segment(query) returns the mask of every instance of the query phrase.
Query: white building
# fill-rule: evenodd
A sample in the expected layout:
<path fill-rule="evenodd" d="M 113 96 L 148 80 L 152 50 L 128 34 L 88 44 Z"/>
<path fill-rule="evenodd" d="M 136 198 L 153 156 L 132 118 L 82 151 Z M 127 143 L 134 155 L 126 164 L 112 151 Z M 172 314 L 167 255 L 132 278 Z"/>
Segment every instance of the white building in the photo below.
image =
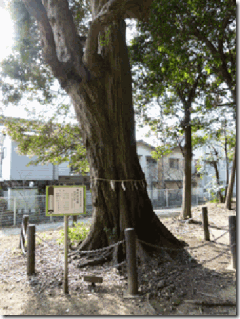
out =
<path fill-rule="evenodd" d="M 27 156 L 19 155 L 17 151 L 17 147 L 18 143 L 12 140 L 10 136 L 6 135 L 3 141 L 2 152 L 1 169 L 0 176 L 2 180 L 10 181 L 21 181 L 44 180 L 57 180 L 59 175 L 70 175 L 70 168 L 68 167 L 68 163 L 63 163 L 57 166 L 51 164 L 45 165 L 36 165 L 26 166 L 31 160 L 35 160 L 37 157 L 30 158 Z"/>
<path fill-rule="evenodd" d="M 140 140 L 136 142 L 137 146 L 137 152 L 139 157 L 139 161 L 143 171 L 145 175 L 146 180 L 149 187 L 153 185 L 158 181 L 158 168 L 157 161 L 152 158 L 150 153 L 156 149 L 142 140 Z"/>

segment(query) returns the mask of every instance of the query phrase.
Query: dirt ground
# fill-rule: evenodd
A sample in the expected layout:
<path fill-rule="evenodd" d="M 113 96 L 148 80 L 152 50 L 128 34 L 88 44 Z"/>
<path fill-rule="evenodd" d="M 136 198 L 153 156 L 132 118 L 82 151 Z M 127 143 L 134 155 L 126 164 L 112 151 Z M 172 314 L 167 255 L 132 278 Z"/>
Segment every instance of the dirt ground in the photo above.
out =
<path fill-rule="evenodd" d="M 192 209 L 192 223 L 173 218 L 164 218 L 160 220 L 174 233 L 177 238 L 184 240 L 187 244 L 184 255 L 176 251 L 174 261 L 167 255 L 163 258 L 158 256 L 149 263 L 138 267 L 138 277 L 139 295 L 131 299 L 125 297 L 125 292 L 127 288 L 127 278 L 106 262 L 105 266 L 86 267 L 80 269 L 76 267 L 79 260 L 73 258 L 69 260 L 69 294 L 64 296 L 62 279 L 63 273 L 63 247 L 56 242 L 59 237 L 59 230 L 52 231 L 38 232 L 36 240 L 36 276 L 26 276 L 26 258 L 18 248 L 19 242 L 19 236 L 7 236 L 1 238 L 0 253 L 0 315 L 7 315 L 137 315 L 236 315 L 236 273 L 231 268 L 231 258 L 229 245 L 228 216 L 237 214 L 235 209 L 229 211 L 224 209 L 223 204 L 207 204 L 209 218 L 210 242 L 205 242 L 201 221 L 201 205 Z M 82 278 L 87 274 L 93 274 L 103 277 L 103 283 L 97 284 L 95 288 L 90 288 Z"/>

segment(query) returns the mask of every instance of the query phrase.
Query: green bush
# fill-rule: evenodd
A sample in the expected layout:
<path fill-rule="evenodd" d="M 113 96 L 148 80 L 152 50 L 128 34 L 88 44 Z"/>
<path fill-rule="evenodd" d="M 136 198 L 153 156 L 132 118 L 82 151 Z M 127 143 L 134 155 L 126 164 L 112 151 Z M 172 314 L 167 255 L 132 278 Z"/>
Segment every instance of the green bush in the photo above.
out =
<path fill-rule="evenodd" d="M 68 237 L 71 243 L 72 244 L 76 244 L 80 241 L 84 240 L 87 236 L 90 230 L 90 225 L 89 223 L 79 222 L 77 223 L 75 223 L 73 227 L 69 227 L 68 230 Z M 61 230 L 60 233 L 60 238 L 58 239 L 58 243 L 61 244 L 65 243 L 64 242 L 64 230 Z"/>

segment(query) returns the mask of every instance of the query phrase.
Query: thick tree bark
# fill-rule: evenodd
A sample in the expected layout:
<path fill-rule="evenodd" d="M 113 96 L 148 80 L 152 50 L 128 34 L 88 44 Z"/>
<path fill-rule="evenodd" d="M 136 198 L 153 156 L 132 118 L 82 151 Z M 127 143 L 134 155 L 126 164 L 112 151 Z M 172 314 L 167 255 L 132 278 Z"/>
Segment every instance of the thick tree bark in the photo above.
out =
<path fill-rule="evenodd" d="M 235 180 L 236 168 L 236 147 L 235 145 L 235 150 L 233 160 L 233 162 L 231 174 L 230 181 L 228 186 L 227 195 L 225 202 L 225 208 L 231 210 L 231 204 L 233 189 L 234 184 Z"/>
<path fill-rule="evenodd" d="M 178 242 L 161 223 L 153 211 L 152 205 L 147 193 L 145 177 L 140 165 L 136 151 L 136 146 L 134 124 L 134 115 L 132 102 L 131 76 L 125 37 L 125 21 L 119 21 L 112 24 L 108 39 L 108 44 L 101 49 L 101 55 L 109 66 L 105 71 L 103 77 L 92 81 L 75 88 L 71 87 L 70 92 L 81 127 L 87 149 L 88 158 L 91 169 L 92 189 L 92 194 L 94 210 L 94 222 L 89 236 L 82 244 L 81 249 L 94 249 L 106 246 L 124 238 L 124 228 L 134 227 L 138 238 L 146 242 L 164 245 L 178 244 Z"/>
<path fill-rule="evenodd" d="M 81 43 L 72 45 L 73 39 L 74 27 L 68 11 L 64 8 L 64 17 L 61 8 L 68 2 L 62 0 L 60 6 L 52 1 L 45 0 L 44 4 L 52 29 L 52 35 L 56 43 L 51 52 L 56 52 L 58 63 L 53 58 L 54 63 L 49 62 L 56 76 L 71 98 L 79 122 L 84 143 L 86 147 L 92 184 L 93 214 L 93 223 L 89 235 L 79 248 L 84 250 L 100 248 L 124 239 L 124 229 L 134 227 L 138 239 L 154 244 L 172 247 L 183 247 L 182 243 L 175 238 L 159 220 L 153 211 L 152 205 L 147 193 L 145 177 L 138 160 L 136 149 L 134 115 L 132 100 L 131 74 L 125 36 L 125 26 L 124 17 L 138 16 L 143 11 L 143 4 L 149 4 L 149 1 L 122 1 L 118 0 L 104 1 L 91 1 L 93 20 L 90 27 L 84 53 L 82 59 Z M 138 244 L 138 251 L 139 255 L 148 248 Z M 122 259 L 124 254 L 119 249 L 118 261 Z M 55 69 L 56 65 L 61 66 L 61 71 Z M 41 35 L 44 43 L 44 30 Z M 30 1 L 24 0 L 31 6 Z M 63 70 L 67 70 L 64 74 Z"/>
<path fill-rule="evenodd" d="M 184 174 L 183 193 L 182 214 L 182 218 L 185 219 L 191 218 L 191 169 L 192 151 L 191 134 L 190 113 L 190 106 L 185 106 L 185 122 L 184 120 L 185 128 L 185 139 L 184 158 L 185 162 L 184 163 Z"/>

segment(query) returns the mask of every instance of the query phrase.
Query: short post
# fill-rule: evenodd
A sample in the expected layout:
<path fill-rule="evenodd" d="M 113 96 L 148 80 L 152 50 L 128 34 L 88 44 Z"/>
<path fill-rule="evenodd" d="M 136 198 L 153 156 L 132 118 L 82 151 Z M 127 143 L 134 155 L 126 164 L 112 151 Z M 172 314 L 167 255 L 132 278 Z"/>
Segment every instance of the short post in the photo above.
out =
<path fill-rule="evenodd" d="M 12 198 L 14 199 L 13 207 L 14 209 L 13 208 L 14 212 L 14 226 L 16 226 L 16 197 Z"/>
<path fill-rule="evenodd" d="M 73 215 L 73 225 L 72 225 L 73 227 L 76 222 L 77 224 L 77 215 Z"/>
<path fill-rule="evenodd" d="M 29 224 L 28 226 L 27 249 L 27 275 L 31 275 L 35 274 L 35 225 L 33 225 Z"/>
<path fill-rule="evenodd" d="M 137 276 L 136 257 L 136 239 L 135 232 L 133 228 L 127 228 L 126 230 L 125 228 L 126 248 L 127 269 L 128 275 L 128 294 L 131 295 L 136 295 L 138 292 L 138 280 Z"/>
<path fill-rule="evenodd" d="M 232 268 L 236 270 L 236 216 L 229 216 L 229 238 L 231 253 L 231 264 Z"/>
<path fill-rule="evenodd" d="M 23 217 L 21 229 L 20 241 L 19 248 L 21 248 L 21 238 L 22 236 L 23 245 L 24 247 L 25 243 L 25 234 L 27 234 L 27 227 L 29 220 L 29 216 L 27 215 L 23 215 Z"/>
<path fill-rule="evenodd" d="M 204 232 L 204 240 L 206 241 L 210 241 L 210 238 L 208 226 L 208 211 L 206 206 L 204 207 L 202 207 L 202 220 Z"/>
<path fill-rule="evenodd" d="M 64 282 L 63 289 L 65 294 L 67 294 L 69 293 L 68 284 L 68 216 L 64 215 L 64 230 L 65 236 L 64 240 L 65 254 L 64 271 Z"/>

